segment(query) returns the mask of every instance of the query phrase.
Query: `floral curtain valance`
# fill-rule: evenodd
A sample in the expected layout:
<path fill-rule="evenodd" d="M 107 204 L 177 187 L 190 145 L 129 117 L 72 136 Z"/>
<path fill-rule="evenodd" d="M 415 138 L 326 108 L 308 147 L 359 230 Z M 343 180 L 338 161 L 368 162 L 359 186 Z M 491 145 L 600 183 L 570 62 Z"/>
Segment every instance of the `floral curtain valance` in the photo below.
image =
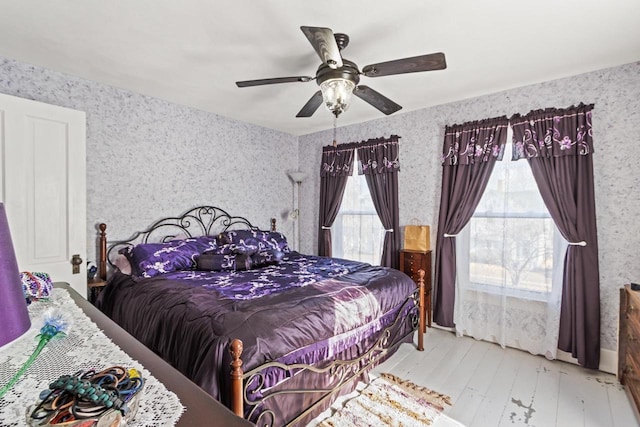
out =
<path fill-rule="evenodd" d="M 396 135 L 391 135 L 389 139 L 383 138 L 372 139 L 358 144 L 357 152 L 358 154 L 358 173 L 361 175 L 371 175 L 375 174 L 399 172 L 400 168 L 399 157 L 399 137 Z"/>
<path fill-rule="evenodd" d="M 356 145 L 352 143 L 348 144 L 342 144 L 335 146 L 327 146 L 323 147 L 320 176 L 322 177 L 327 176 L 351 176 L 353 172 L 353 163 Z"/>
<path fill-rule="evenodd" d="M 504 152 L 504 143 L 506 139 L 506 134 L 509 122 L 506 116 L 470 122 L 459 125 L 446 126 L 442 157 L 442 162 L 444 166 L 462 165 L 486 162 L 493 158 L 501 160 Z"/>
<path fill-rule="evenodd" d="M 532 111 L 525 116 L 515 115 L 510 119 L 513 130 L 513 141 L 514 147 L 512 161 L 524 158 L 545 157 L 557 157 L 569 155 L 590 155 L 593 151 L 592 128 L 592 121 L 591 110 L 595 108 L 593 104 L 587 105 L 581 103 L 578 107 L 573 106 L 563 109 L 550 108 L 543 110 Z"/>

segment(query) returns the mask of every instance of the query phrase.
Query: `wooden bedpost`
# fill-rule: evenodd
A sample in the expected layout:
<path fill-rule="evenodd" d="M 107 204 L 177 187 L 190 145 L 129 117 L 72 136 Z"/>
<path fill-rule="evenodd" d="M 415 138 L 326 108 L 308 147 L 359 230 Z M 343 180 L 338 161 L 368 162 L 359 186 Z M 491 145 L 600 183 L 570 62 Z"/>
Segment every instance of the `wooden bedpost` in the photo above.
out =
<path fill-rule="evenodd" d="M 276 218 L 271 218 L 271 231 L 274 232 L 276 231 Z"/>
<path fill-rule="evenodd" d="M 243 405 L 244 401 L 243 390 L 243 375 L 241 355 L 243 350 L 243 344 L 241 340 L 237 339 L 233 339 L 229 348 L 232 357 L 231 368 L 231 408 L 234 413 L 240 417 L 244 418 L 244 410 Z"/>
<path fill-rule="evenodd" d="M 420 352 L 424 350 L 424 333 L 426 332 L 425 321 L 425 281 L 424 281 L 426 272 L 422 269 L 418 270 L 419 278 L 418 282 L 419 290 L 419 316 L 418 339 L 418 343 L 417 348 Z"/>
<path fill-rule="evenodd" d="M 99 278 L 103 280 L 107 280 L 107 246 L 106 231 L 107 225 L 104 223 L 100 223 L 99 226 L 100 233 L 99 240 L 100 246 L 99 253 Z"/>

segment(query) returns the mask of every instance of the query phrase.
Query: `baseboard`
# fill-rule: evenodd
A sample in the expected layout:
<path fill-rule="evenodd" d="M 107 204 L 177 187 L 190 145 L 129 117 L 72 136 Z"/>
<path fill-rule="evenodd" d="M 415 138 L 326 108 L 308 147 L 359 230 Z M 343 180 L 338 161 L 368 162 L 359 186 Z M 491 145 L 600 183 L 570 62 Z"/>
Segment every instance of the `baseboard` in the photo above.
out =
<path fill-rule="evenodd" d="M 600 349 L 600 361 L 599 370 L 611 374 L 617 375 L 618 356 L 617 351 L 605 349 Z M 559 350 L 557 350 L 556 359 L 562 361 L 578 365 L 577 359 L 573 358 L 570 353 Z M 444 327 L 434 324 L 433 327 L 455 333 L 454 328 Z"/>
<path fill-rule="evenodd" d="M 605 372 L 617 375 L 617 365 L 618 361 L 617 352 L 612 350 L 604 349 L 600 349 L 600 361 L 599 370 Z M 570 353 L 559 350 L 558 349 L 556 357 L 559 360 L 575 364 L 577 365 L 577 359 L 573 358 Z"/>

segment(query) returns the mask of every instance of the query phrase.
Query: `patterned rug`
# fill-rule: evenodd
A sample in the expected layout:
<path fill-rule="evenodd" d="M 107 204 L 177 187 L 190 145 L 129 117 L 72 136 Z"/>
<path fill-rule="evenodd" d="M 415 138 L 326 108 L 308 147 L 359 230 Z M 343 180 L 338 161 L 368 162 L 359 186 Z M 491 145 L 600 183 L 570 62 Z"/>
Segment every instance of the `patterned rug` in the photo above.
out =
<path fill-rule="evenodd" d="M 416 385 L 409 381 L 401 379 L 391 374 L 384 373 L 360 391 L 358 395 L 350 399 L 330 417 L 322 420 L 317 427 L 345 427 L 376 426 L 413 427 L 430 425 L 444 409 L 445 405 L 451 405 L 449 396 Z"/>

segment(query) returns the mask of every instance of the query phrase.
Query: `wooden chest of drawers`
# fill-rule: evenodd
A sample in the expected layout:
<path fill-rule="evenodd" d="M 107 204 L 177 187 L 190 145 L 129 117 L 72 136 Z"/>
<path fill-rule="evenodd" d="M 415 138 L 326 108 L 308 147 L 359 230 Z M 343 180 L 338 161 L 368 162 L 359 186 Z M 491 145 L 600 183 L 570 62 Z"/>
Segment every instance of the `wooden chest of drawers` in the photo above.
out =
<path fill-rule="evenodd" d="M 640 303 L 640 291 L 635 291 L 631 290 L 629 285 L 625 285 L 620 291 L 620 306 L 618 348 L 618 377 L 620 382 L 624 385 L 636 411 L 636 416 L 640 416 Z"/>
<path fill-rule="evenodd" d="M 432 251 L 416 251 L 404 249 L 400 251 L 400 270 L 412 278 L 417 284 L 419 279 L 419 275 L 418 271 L 421 269 L 426 272 L 424 280 L 425 282 L 425 306 L 427 323 L 428 327 L 431 327 L 431 281 L 431 257 Z"/>

